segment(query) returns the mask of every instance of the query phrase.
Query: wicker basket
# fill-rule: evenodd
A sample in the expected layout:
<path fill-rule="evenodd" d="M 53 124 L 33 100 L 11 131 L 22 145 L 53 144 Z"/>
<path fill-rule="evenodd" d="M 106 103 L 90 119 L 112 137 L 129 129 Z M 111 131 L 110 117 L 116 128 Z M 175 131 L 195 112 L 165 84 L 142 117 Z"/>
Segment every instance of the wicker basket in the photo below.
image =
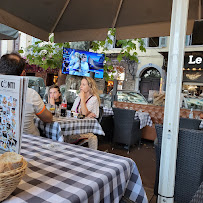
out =
<path fill-rule="evenodd" d="M 27 167 L 27 163 L 23 158 L 23 163 L 22 167 L 2 173 L 0 173 L 0 202 L 7 198 L 10 194 L 14 191 L 21 180 L 25 173 L 26 167 Z"/>

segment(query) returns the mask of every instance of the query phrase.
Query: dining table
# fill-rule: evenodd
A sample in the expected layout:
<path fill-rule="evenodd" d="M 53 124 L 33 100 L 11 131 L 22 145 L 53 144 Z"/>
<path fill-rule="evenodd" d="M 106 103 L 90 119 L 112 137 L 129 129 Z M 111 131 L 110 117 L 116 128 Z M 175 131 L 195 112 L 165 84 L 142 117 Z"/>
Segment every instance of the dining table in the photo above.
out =
<path fill-rule="evenodd" d="M 23 134 L 20 154 L 25 158 L 28 163 L 26 173 L 17 187 L 14 191 L 3 203 L 21 203 L 25 202 L 32 203 L 86 203 L 88 202 L 95 203 L 101 202 L 108 203 L 118 203 L 123 198 L 139 203 L 147 203 L 148 201 L 137 166 L 132 159 L 105 152 L 91 149 L 67 143 L 54 141 L 43 137 L 26 134 Z"/>
<path fill-rule="evenodd" d="M 97 120 L 98 119 L 93 118 L 89 118 L 85 117 L 84 119 L 80 119 L 73 117 L 57 117 L 53 116 L 53 122 L 49 123 L 45 123 L 38 118 L 39 117 L 34 118 L 34 122 L 36 127 L 42 132 L 43 132 L 44 136 L 53 140 L 55 140 L 61 142 L 65 142 L 63 141 L 69 142 L 69 139 L 71 135 L 78 135 L 87 133 L 91 133 L 99 135 L 105 136 L 105 134 L 101 126 Z"/>
<path fill-rule="evenodd" d="M 134 119 L 139 119 L 140 121 L 140 129 L 141 129 L 148 125 L 148 126 L 152 126 L 153 123 L 151 118 L 149 114 L 150 113 L 139 111 L 135 111 L 135 115 Z M 112 108 L 104 107 L 103 108 L 103 115 L 106 116 L 110 116 L 114 115 L 113 109 Z"/>

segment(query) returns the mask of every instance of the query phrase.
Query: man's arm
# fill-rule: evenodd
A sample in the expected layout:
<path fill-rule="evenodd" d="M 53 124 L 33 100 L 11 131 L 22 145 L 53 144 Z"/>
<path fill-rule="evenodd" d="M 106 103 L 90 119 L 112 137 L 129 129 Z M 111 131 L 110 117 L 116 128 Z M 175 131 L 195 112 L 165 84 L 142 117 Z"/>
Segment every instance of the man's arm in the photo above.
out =
<path fill-rule="evenodd" d="M 42 121 L 47 123 L 52 122 L 53 118 L 53 116 L 51 112 L 47 110 L 47 109 L 44 104 L 44 103 L 41 98 L 40 96 L 36 91 L 29 88 L 28 88 L 31 93 L 32 99 L 32 106 L 33 104 L 35 114 L 39 117 Z"/>
<path fill-rule="evenodd" d="M 46 106 L 44 110 L 42 113 L 41 113 L 37 115 L 40 119 L 41 120 L 46 123 L 49 123 L 53 121 L 53 116 L 51 112 L 46 109 Z"/>

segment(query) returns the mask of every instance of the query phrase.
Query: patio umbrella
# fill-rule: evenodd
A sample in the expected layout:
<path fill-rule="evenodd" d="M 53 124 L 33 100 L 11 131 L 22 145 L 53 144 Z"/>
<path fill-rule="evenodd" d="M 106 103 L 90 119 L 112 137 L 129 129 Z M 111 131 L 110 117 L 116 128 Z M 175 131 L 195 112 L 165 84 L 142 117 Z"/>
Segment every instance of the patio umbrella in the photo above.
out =
<path fill-rule="evenodd" d="M 19 32 L 16 30 L 5 25 L 1 24 L 0 25 L 0 40 L 14 40 L 18 38 Z"/>
<path fill-rule="evenodd" d="M 168 36 L 170 32 L 170 22 L 172 6 L 172 0 L 101 0 L 50 0 L 38 0 L 32 1 L 22 0 L 18 1 L 8 0 L 0 0 L 0 22 L 16 29 L 43 40 L 48 40 L 49 33 L 55 33 L 55 42 L 76 41 L 81 41 L 104 40 L 110 27 L 116 27 L 117 34 L 116 32 L 117 39 L 128 39 L 146 37 Z M 187 30 L 187 34 L 191 34 L 193 26 L 194 19 L 197 19 L 197 12 L 198 0 L 191 0 L 190 5 Z"/>
<path fill-rule="evenodd" d="M 172 9 L 172 17 L 171 22 L 169 54 L 166 97 L 164 119 L 162 147 L 160 175 L 159 194 L 158 202 L 172 203 L 173 201 L 175 174 L 177 148 L 178 128 L 180 109 L 180 95 L 182 80 L 182 72 L 184 53 L 184 46 L 186 30 L 192 26 L 188 21 L 198 19 L 198 4 L 199 0 L 173 0 L 173 10 L 172 7 L 172 0 L 119 0 L 65 0 L 58 1 L 52 0 L 35 0 L 34 4 L 24 0 L 16 1 L 8 0 L 6 1 L 0 0 L 0 22 L 32 35 L 38 38 L 47 40 L 49 32 L 54 32 L 57 41 L 99 40 L 104 39 L 109 27 L 117 27 L 117 39 L 141 37 L 165 36 L 169 34 L 171 11 Z"/>

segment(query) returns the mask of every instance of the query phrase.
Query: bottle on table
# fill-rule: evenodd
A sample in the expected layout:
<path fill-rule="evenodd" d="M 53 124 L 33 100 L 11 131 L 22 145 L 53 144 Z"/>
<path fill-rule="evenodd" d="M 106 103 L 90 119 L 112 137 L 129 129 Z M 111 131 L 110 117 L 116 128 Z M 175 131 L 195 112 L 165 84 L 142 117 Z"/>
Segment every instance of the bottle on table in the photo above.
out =
<path fill-rule="evenodd" d="M 189 116 L 189 118 L 193 118 L 193 108 L 191 108 Z"/>
<path fill-rule="evenodd" d="M 65 95 L 62 100 L 61 107 L 61 116 L 64 117 L 66 116 L 67 104 L 67 100 Z"/>

